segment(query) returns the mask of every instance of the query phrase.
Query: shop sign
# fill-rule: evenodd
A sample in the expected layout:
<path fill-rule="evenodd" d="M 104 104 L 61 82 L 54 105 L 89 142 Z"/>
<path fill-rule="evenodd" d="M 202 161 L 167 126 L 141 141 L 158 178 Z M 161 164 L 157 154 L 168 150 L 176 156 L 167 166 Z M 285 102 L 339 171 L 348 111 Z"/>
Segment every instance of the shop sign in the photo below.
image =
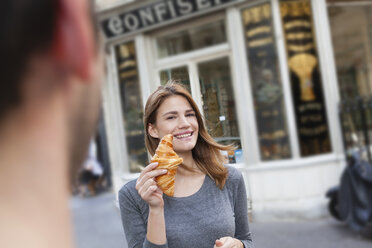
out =
<path fill-rule="evenodd" d="M 107 39 L 111 39 L 120 36 L 161 26 L 170 22 L 191 17 L 197 14 L 205 13 L 220 8 L 218 7 L 226 6 L 230 3 L 241 1 L 242 0 L 163 0 L 126 11 L 102 20 L 101 23 L 104 33 Z"/>

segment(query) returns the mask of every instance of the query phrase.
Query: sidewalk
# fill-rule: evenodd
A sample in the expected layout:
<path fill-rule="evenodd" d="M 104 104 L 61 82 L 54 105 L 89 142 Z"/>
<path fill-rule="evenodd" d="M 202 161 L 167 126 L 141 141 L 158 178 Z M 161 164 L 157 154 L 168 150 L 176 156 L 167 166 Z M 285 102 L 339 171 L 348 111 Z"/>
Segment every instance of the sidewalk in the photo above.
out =
<path fill-rule="evenodd" d="M 323 220 L 295 222 L 255 223 L 251 223 L 250 226 L 256 248 L 359 248 L 368 248 L 372 247 L 372 225 L 361 234 L 355 233 L 350 230 L 343 224 L 336 221 L 331 218 L 321 219 Z M 75 197 L 71 199 L 71 208 L 73 212 L 75 228 L 76 244 L 78 248 L 127 248 L 126 243 L 121 224 L 120 215 L 118 210 L 114 204 L 114 193 L 104 193 L 95 197 L 87 198 L 83 198 Z"/>
<path fill-rule="evenodd" d="M 372 227 L 370 227 L 360 234 L 352 232 L 347 226 L 330 218 L 320 220 L 296 222 L 258 223 L 252 223 L 251 228 L 254 241 L 256 248 L 316 248 L 368 248 L 372 247 Z"/>
<path fill-rule="evenodd" d="M 81 198 L 77 196 L 73 197 L 70 202 L 70 206 L 73 213 L 75 233 L 76 248 L 127 248 L 126 241 L 121 223 L 120 214 L 114 203 L 115 197 L 113 193 L 103 193 L 93 197 Z"/>

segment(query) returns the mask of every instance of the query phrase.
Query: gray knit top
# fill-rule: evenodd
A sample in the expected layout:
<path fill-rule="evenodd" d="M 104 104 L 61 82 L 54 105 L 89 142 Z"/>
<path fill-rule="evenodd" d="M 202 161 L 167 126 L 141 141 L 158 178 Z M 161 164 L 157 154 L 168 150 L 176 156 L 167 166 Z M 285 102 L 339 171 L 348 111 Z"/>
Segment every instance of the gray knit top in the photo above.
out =
<path fill-rule="evenodd" d="M 228 167 L 228 177 L 225 185 L 223 189 L 218 188 L 213 180 L 208 176 L 206 176 L 201 188 L 191 196 L 183 197 L 170 197 L 164 194 L 163 196 L 167 243 L 163 245 L 157 245 L 153 244 L 146 239 L 147 222 L 148 218 L 149 208 L 146 202 L 142 200 L 135 188 L 136 180 L 131 181 L 122 187 L 119 193 L 119 200 L 122 222 L 129 248 L 139 247 L 150 248 L 213 248 L 216 240 L 222 237 L 229 236 L 241 240 L 246 248 L 254 247 L 248 225 L 247 204 L 247 200 L 244 180 L 240 171 L 232 167 Z"/>

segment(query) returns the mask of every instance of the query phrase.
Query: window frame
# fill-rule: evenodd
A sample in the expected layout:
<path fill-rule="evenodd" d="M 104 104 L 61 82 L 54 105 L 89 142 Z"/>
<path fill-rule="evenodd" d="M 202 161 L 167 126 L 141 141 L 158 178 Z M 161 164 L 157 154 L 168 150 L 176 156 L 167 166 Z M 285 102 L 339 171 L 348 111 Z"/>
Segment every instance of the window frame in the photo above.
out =
<path fill-rule="evenodd" d="M 339 160 L 343 155 L 340 127 L 338 122 L 337 103 L 339 99 L 336 73 L 329 27 L 323 23 L 329 23 L 328 18 L 326 3 L 325 1 L 311 1 L 311 5 L 313 17 L 315 41 L 318 51 L 319 65 L 322 79 L 323 93 L 325 97 L 326 116 L 328 121 L 328 125 L 332 150 L 328 153 L 304 157 L 300 157 L 299 140 L 297 136 L 297 128 L 290 85 L 290 81 L 286 50 L 280 10 L 279 0 L 259 0 L 249 3 L 245 2 L 228 9 L 227 19 L 233 20 L 227 25 L 228 31 L 234 26 L 238 31 L 238 35 L 228 34 L 236 39 L 230 40 L 234 62 L 237 66 L 234 74 L 239 75 L 241 83 L 235 83 L 241 87 L 240 94 L 247 94 L 248 101 L 238 102 L 248 107 L 245 110 L 245 119 L 250 125 L 244 124 L 244 128 L 254 129 L 254 131 L 247 132 L 250 138 L 245 143 L 250 149 L 251 153 L 246 159 L 249 165 L 248 170 L 263 170 L 275 168 L 283 168 L 301 165 L 314 164 L 310 161 L 318 161 L 317 163 L 336 159 Z M 289 159 L 266 161 L 261 160 L 254 109 L 253 98 L 249 68 L 247 58 L 247 52 L 245 47 L 241 12 L 245 9 L 264 3 L 270 3 L 272 12 L 274 33 L 278 59 L 279 71 L 282 82 L 287 124 L 292 155 Z M 242 137 L 246 137 L 245 133 L 241 133 Z M 242 115 L 240 110 L 238 116 Z"/>
<path fill-rule="evenodd" d="M 156 76 L 156 87 L 160 86 L 160 73 L 162 70 L 175 68 L 185 66 L 188 68 L 190 79 L 191 94 L 203 116 L 202 98 L 199 81 L 198 64 L 204 62 L 206 62 L 221 58 L 227 58 L 230 64 L 230 72 L 231 82 L 234 94 L 236 108 L 239 104 L 239 99 L 238 92 L 235 80 L 237 78 L 233 69 L 233 59 L 231 53 L 227 24 L 226 12 L 218 13 L 212 16 L 209 16 L 192 21 L 186 24 L 182 24 L 183 29 L 178 29 L 177 25 L 149 36 L 150 43 L 153 51 L 155 51 L 153 59 L 154 63 L 153 75 Z M 206 24 L 221 20 L 225 20 L 226 38 L 226 42 L 220 44 L 191 51 L 163 58 L 159 58 L 157 52 L 157 38 L 168 33 L 176 32 Z M 242 130 L 240 113 L 236 111 L 239 130 L 240 140 L 243 152 L 243 155 L 247 153 L 245 146 L 242 141 Z M 238 167 L 243 167 L 246 163 L 245 159 L 243 163 L 229 164 Z"/>

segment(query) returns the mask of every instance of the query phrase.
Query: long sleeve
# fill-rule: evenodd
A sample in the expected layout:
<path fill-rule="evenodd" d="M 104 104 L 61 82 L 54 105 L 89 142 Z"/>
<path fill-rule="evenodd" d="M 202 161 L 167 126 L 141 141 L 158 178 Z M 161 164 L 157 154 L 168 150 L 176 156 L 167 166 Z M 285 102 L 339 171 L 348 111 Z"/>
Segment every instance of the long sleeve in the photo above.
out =
<path fill-rule="evenodd" d="M 168 244 L 162 245 L 156 245 L 150 242 L 146 238 L 147 222 L 148 212 L 148 208 L 146 203 L 142 201 L 138 202 L 138 195 L 134 196 L 133 194 L 137 194 L 137 192 L 134 192 L 127 183 L 119 192 L 119 201 L 121 217 L 122 222 L 125 234 L 128 244 L 128 248 L 168 248 Z M 140 207 L 140 203 L 142 206 Z"/>
<path fill-rule="evenodd" d="M 243 175 L 240 174 L 240 178 L 237 185 L 236 189 L 234 192 L 234 202 L 235 224 L 235 238 L 236 238 L 242 241 L 245 247 L 246 248 L 252 248 L 254 247 L 251 234 L 249 228 L 248 219 L 247 198 Z"/>
<path fill-rule="evenodd" d="M 148 217 L 149 215 L 149 208 L 147 204 L 139 195 L 135 187 L 135 181 L 132 181 L 125 185 L 119 192 L 119 198 L 122 221 L 129 248 L 188 248 L 192 247 L 205 248 L 212 248 L 216 240 L 222 237 L 229 236 L 234 237 L 240 240 L 244 243 L 245 248 L 254 248 L 248 224 L 247 199 L 243 177 L 237 169 L 229 167 L 229 175 L 223 190 L 216 186 L 215 181 L 205 175 L 205 179 L 200 189 L 192 195 L 185 197 L 169 197 L 164 194 L 164 215 L 166 226 L 166 230 L 167 244 L 161 246 L 150 243 L 146 238 Z"/>

